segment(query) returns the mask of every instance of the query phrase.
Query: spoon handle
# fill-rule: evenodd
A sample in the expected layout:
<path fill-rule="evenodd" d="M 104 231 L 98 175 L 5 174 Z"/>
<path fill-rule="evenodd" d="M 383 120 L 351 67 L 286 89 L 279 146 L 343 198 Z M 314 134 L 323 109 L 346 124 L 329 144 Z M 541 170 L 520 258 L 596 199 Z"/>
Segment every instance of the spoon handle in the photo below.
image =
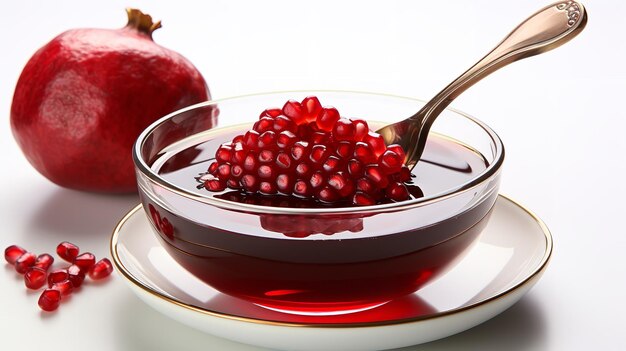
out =
<path fill-rule="evenodd" d="M 419 118 L 423 124 L 432 123 L 429 119 L 431 115 L 435 117 L 449 105 L 453 100 L 467 89 L 485 77 L 497 70 L 515 61 L 542 53 L 558 47 L 572 39 L 584 28 L 587 18 L 583 5 L 575 1 L 562 1 L 543 8 L 531 16 L 519 25 L 499 44 L 490 52 L 440 92 L 412 118 Z"/>
<path fill-rule="evenodd" d="M 387 144 L 397 143 L 403 147 L 406 153 L 405 163 L 412 169 L 417 163 L 424 149 L 430 128 L 437 116 L 459 95 L 474 84 L 498 69 L 518 60 L 545 52 L 560 46 L 570 40 L 583 30 L 587 21 L 587 14 L 582 4 L 575 1 L 560 1 L 544 8 L 535 13 L 519 25 L 499 44 L 490 52 L 464 73 L 456 79 L 429 101 L 414 115 L 402 121 L 383 127 L 377 131 L 384 139 Z"/>

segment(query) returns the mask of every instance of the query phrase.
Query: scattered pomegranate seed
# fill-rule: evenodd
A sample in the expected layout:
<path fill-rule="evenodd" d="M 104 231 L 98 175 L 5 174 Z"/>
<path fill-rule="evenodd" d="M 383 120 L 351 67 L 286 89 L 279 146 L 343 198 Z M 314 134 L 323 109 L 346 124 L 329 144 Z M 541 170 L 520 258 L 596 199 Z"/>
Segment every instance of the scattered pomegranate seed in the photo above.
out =
<path fill-rule="evenodd" d="M 17 259 L 25 253 L 26 253 L 26 250 L 19 246 L 15 245 L 11 245 L 6 248 L 4 254 L 5 259 L 9 264 L 14 265 Z"/>
<path fill-rule="evenodd" d="M 289 99 L 281 109 L 268 109 L 262 112 L 258 121 L 245 134 L 234 137 L 231 142 L 224 143 L 216 150 L 215 161 L 207 168 L 208 175 L 197 178 L 207 190 L 216 192 L 229 188 L 250 193 L 293 195 L 305 198 L 311 198 L 324 202 L 350 201 L 356 205 L 371 205 L 384 200 L 403 201 L 410 197 L 410 192 L 394 183 L 410 182 L 411 173 L 404 163 L 405 153 L 399 145 L 386 146 L 382 136 L 369 130 L 366 120 L 343 118 L 335 107 L 322 107 L 317 97 L 308 97 L 300 102 Z"/>
<path fill-rule="evenodd" d="M 69 274 L 67 269 L 58 269 L 53 271 L 48 274 L 48 285 L 50 288 L 53 284 L 69 279 Z"/>
<path fill-rule="evenodd" d="M 98 280 L 103 279 L 107 277 L 112 273 L 113 269 L 111 262 L 107 258 L 103 258 L 94 265 L 89 271 L 89 277 L 94 280 Z"/>
<path fill-rule="evenodd" d="M 22 274 L 26 273 L 26 271 L 34 265 L 36 261 L 36 257 L 33 253 L 27 252 L 19 256 L 15 262 L 15 269 L 18 273 Z"/>
<path fill-rule="evenodd" d="M 60 282 L 57 282 L 53 284 L 50 288 L 56 290 L 58 290 L 61 294 L 61 296 L 66 296 L 70 295 L 73 291 L 74 288 L 73 285 L 69 279 L 67 279 Z"/>
<path fill-rule="evenodd" d="M 61 294 L 59 290 L 51 289 L 45 289 L 42 293 L 38 301 L 40 308 L 45 311 L 54 311 L 59 307 L 61 299 Z"/>
<path fill-rule="evenodd" d="M 93 253 L 86 252 L 76 257 L 74 261 L 74 265 L 78 266 L 83 273 L 88 272 L 95 263 L 96 261 L 95 255 L 91 254 Z"/>
<path fill-rule="evenodd" d="M 67 268 L 68 278 L 70 282 L 72 282 L 73 287 L 77 288 L 81 286 L 85 278 L 85 274 L 81 271 L 79 266 L 75 265 L 72 265 Z"/>
<path fill-rule="evenodd" d="M 60 257 L 66 261 L 70 262 L 70 263 L 74 261 L 74 259 L 78 256 L 79 252 L 79 247 L 69 242 L 61 242 L 57 247 L 56 251 L 59 256 Z"/>
<path fill-rule="evenodd" d="M 39 255 L 36 259 L 34 266 L 35 267 L 43 269 L 45 271 L 47 271 L 53 263 L 54 262 L 54 258 L 50 255 L 46 253 Z"/>
<path fill-rule="evenodd" d="M 24 277 L 24 281 L 27 288 L 32 289 L 38 289 L 42 287 L 46 284 L 46 272 L 44 269 L 36 267 L 31 267 L 25 272 Z"/>

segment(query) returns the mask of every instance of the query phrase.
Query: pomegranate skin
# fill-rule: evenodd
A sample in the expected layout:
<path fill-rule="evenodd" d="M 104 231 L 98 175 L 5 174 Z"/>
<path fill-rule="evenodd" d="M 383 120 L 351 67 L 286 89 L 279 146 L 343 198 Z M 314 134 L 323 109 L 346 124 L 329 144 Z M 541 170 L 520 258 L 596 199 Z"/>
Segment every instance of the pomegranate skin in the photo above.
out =
<path fill-rule="evenodd" d="M 17 83 L 11 108 L 11 127 L 16 140 L 29 162 L 43 175 L 53 182 L 63 187 L 87 191 L 114 193 L 136 192 L 135 174 L 130 149 L 140 132 L 157 119 L 183 107 L 211 99 L 208 87 L 200 72 L 184 57 L 153 42 L 151 34 L 160 24 L 153 25 L 149 17 L 150 28 L 140 28 L 146 23 L 133 22 L 129 11 L 129 25 L 120 29 L 75 29 L 64 32 L 37 51 L 25 66 Z M 201 122 L 207 129 L 215 125 L 214 115 Z"/>

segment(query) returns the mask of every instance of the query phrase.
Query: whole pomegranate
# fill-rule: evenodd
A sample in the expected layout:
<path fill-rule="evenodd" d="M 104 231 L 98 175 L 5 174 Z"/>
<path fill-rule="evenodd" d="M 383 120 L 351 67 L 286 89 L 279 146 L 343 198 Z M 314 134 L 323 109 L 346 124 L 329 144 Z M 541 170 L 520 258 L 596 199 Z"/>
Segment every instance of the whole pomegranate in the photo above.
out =
<path fill-rule="evenodd" d="M 11 108 L 11 127 L 16 140 L 30 163 L 43 175 L 60 186 L 81 190 L 103 192 L 131 192 L 137 190 L 131 154 L 133 143 L 142 130 L 158 118 L 183 107 L 210 99 L 210 94 L 205 80 L 194 66 L 182 56 L 153 42 L 151 33 L 160 27 L 160 22 L 153 23 L 151 17 L 136 9 L 127 9 L 129 23 L 122 29 L 75 29 L 64 32 L 37 51 L 26 65 L 17 83 Z M 215 124 L 216 115 L 212 115 L 202 122 L 208 129 Z"/>

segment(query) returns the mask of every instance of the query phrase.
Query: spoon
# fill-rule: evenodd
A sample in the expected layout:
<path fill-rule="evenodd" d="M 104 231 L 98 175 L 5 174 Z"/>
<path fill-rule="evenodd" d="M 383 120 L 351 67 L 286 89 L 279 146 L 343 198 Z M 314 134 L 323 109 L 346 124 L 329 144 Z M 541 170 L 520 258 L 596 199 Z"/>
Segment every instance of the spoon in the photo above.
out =
<path fill-rule="evenodd" d="M 405 150 L 406 156 L 405 162 L 411 170 L 418 161 L 424 149 L 429 131 L 434 121 L 445 108 L 457 97 L 463 92 L 486 76 L 507 65 L 518 60 L 545 52 L 560 46 L 573 38 L 584 29 L 587 21 L 587 14 L 583 5 L 575 1 L 562 1 L 543 8 L 531 16 L 515 28 L 501 43 L 474 65 L 426 103 L 416 114 L 401 121 L 384 127 L 377 131 L 384 139 L 387 145 L 398 144 Z"/>

